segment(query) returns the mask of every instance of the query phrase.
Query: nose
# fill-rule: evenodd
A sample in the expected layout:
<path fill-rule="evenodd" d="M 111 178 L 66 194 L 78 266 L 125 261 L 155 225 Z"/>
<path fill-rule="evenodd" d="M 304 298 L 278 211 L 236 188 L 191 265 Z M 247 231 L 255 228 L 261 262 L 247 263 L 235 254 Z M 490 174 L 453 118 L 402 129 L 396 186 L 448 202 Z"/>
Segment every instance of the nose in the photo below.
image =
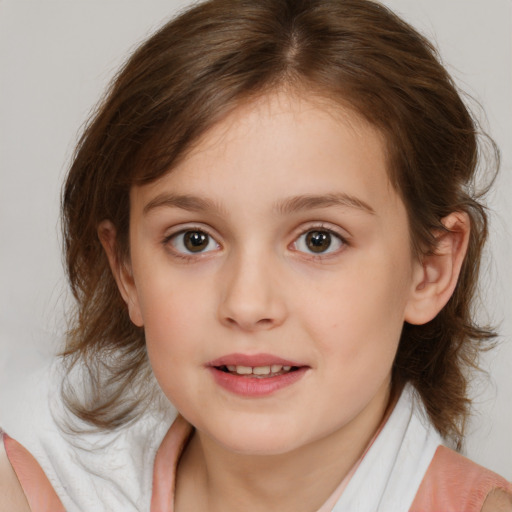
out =
<path fill-rule="evenodd" d="M 269 258 L 257 254 L 253 252 L 228 259 L 225 263 L 225 269 L 222 273 L 220 286 L 221 292 L 219 307 L 219 319 L 224 325 L 247 331 L 269 330 L 283 324 L 287 314 L 283 288 L 280 284 L 278 265 L 272 263 Z"/>

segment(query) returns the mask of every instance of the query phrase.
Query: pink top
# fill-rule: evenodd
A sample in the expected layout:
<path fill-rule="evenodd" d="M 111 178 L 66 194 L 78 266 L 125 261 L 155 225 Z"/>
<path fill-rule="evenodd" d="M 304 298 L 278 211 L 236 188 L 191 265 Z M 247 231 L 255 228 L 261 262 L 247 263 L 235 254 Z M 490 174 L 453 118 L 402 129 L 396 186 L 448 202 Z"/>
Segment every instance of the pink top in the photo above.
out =
<path fill-rule="evenodd" d="M 454 451 L 443 446 L 439 446 L 418 491 L 409 512 L 433 512 L 437 511 L 450 512 L 480 512 L 487 496 L 493 490 L 500 489 L 512 495 L 512 484 L 493 472 L 473 462 Z"/>
<path fill-rule="evenodd" d="M 27 450 L 21 445 L 4 433 L 0 432 L 0 436 L 2 436 L 6 453 L 9 460 L 23 489 L 25 496 L 30 507 L 33 512 L 65 512 L 64 508 L 42 469 L 37 462 Z"/>
<path fill-rule="evenodd" d="M 512 484 L 495 474 L 446 447 L 440 446 L 437 450 L 412 504 L 409 512 L 480 512 L 486 497 L 492 490 L 501 489 L 512 495 Z M 179 415 L 164 438 L 156 454 L 153 471 L 153 488 L 151 504 L 151 512 L 173 512 L 176 470 L 179 459 L 193 431 L 193 427 Z M 3 439 L 7 455 L 21 484 L 32 512 L 66 512 L 40 466 L 27 450 L 3 433 Z M 321 508 L 317 512 L 327 512 L 332 510 L 358 465 L 359 461 Z"/>

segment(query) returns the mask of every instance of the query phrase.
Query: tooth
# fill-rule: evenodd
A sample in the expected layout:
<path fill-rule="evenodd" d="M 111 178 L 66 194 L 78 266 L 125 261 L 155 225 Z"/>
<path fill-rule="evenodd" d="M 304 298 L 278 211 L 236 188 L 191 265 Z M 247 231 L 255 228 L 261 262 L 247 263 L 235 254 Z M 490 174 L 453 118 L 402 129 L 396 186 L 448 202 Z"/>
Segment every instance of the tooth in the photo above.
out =
<path fill-rule="evenodd" d="M 277 373 L 281 371 L 283 367 L 282 365 L 272 365 L 271 368 L 271 373 Z"/>
<path fill-rule="evenodd" d="M 234 365 L 228 365 L 227 368 L 230 372 L 235 372 L 236 370 L 236 366 Z"/>
<path fill-rule="evenodd" d="M 260 367 L 254 367 L 252 371 L 253 374 L 258 375 L 266 375 L 270 374 L 271 368 L 270 366 L 262 366 Z"/>
<path fill-rule="evenodd" d="M 247 375 L 252 374 L 253 370 L 252 367 L 242 366 L 238 366 L 237 364 L 236 369 L 236 373 L 240 374 L 241 375 Z"/>
<path fill-rule="evenodd" d="M 283 371 L 290 371 L 291 367 L 292 366 L 284 366 L 282 367 Z"/>

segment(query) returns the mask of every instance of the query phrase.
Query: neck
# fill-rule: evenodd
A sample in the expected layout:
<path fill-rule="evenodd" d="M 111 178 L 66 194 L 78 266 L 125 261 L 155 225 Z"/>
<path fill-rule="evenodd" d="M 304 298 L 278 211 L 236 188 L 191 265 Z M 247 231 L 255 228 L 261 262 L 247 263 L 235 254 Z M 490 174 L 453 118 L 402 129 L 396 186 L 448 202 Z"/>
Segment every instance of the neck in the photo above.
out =
<path fill-rule="evenodd" d="M 175 508 L 177 512 L 184 510 L 206 510 L 213 512 L 243 510 L 249 512 L 261 512 L 270 510 L 291 511 L 296 512 L 318 510 L 340 484 L 363 455 L 385 418 L 389 400 L 385 400 L 380 407 L 367 409 L 350 423 L 324 437 L 287 453 L 275 455 L 250 455 L 231 452 L 202 433 L 195 432 L 180 461 L 177 474 Z"/>

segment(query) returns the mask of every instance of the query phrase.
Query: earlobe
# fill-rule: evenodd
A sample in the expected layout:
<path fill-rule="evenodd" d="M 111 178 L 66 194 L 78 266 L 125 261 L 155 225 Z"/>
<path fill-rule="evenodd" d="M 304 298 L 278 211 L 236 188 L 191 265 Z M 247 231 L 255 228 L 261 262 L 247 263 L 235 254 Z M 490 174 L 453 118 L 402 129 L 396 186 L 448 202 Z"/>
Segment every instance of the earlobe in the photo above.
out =
<path fill-rule="evenodd" d="M 466 253 L 468 245 L 470 229 L 470 218 L 465 212 L 454 212 L 441 220 L 446 229 L 436 235 L 436 246 L 432 252 L 423 256 L 421 260 L 417 262 L 414 272 L 411 295 L 405 310 L 405 320 L 409 323 L 419 325 L 427 323 L 437 315 L 449 300 L 455 289 Z"/>
<path fill-rule="evenodd" d="M 107 256 L 111 270 L 120 293 L 123 299 L 127 305 L 131 321 L 139 327 L 143 327 L 143 321 L 139 304 L 136 286 L 129 265 L 125 262 L 120 260 L 117 248 L 116 230 L 112 222 L 105 220 L 100 223 L 98 227 L 98 236 L 100 241 Z"/>

